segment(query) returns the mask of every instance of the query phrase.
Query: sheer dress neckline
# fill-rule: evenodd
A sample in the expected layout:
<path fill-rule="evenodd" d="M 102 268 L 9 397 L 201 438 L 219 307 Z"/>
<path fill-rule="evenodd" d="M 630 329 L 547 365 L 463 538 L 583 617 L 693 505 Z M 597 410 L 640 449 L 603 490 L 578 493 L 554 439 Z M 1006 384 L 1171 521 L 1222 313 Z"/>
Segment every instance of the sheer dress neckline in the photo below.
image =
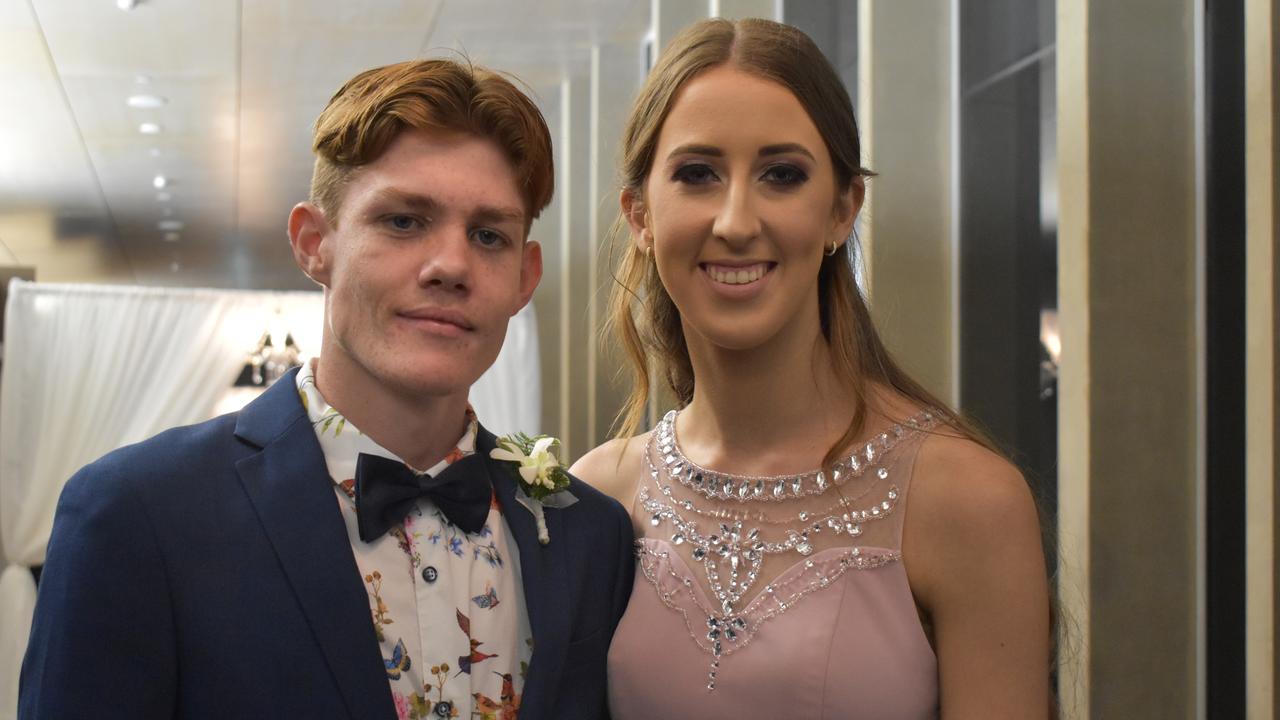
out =
<path fill-rule="evenodd" d="M 819 592 L 840 584 L 850 570 L 871 571 L 900 562 L 902 512 L 896 512 L 909 484 L 914 457 L 923 437 L 938 423 L 935 415 L 927 410 L 886 430 L 840 459 L 830 474 L 821 471 L 769 477 L 729 475 L 694 463 L 683 454 L 674 435 L 675 411 L 664 416 L 644 449 L 643 473 L 632 509 L 642 519 L 637 548 L 639 570 L 667 608 L 682 615 L 684 625 L 699 648 L 712 656 L 707 687 L 714 690 L 720 660 L 747 647 L 765 624 Z"/>
<path fill-rule="evenodd" d="M 845 549 L 829 548 L 816 553 L 811 557 L 792 563 L 756 594 L 739 613 L 744 625 L 732 629 L 738 637 L 722 649 L 721 655 L 726 656 L 746 648 L 765 622 L 794 608 L 807 595 L 834 584 L 846 571 L 875 569 L 900 560 L 900 553 L 882 548 L 857 547 Z M 667 607 L 682 614 L 691 638 L 705 652 L 714 654 L 715 638 L 706 637 L 710 629 L 706 619 L 715 617 L 718 611 L 702 585 L 694 580 L 694 572 L 681 555 L 671 552 L 671 542 L 643 537 L 637 541 L 638 566 Z"/>

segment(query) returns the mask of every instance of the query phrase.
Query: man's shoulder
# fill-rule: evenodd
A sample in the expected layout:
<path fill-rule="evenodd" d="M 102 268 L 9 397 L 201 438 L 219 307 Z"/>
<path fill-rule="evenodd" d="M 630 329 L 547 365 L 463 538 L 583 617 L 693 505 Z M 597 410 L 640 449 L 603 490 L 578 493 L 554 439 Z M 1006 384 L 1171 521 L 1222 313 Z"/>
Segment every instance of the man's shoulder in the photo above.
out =
<path fill-rule="evenodd" d="M 587 564 L 582 567 L 600 569 L 609 566 L 623 556 L 630 556 L 633 547 L 634 533 L 629 515 L 616 500 L 570 474 L 570 485 L 567 491 L 576 498 L 576 502 L 563 510 L 557 511 L 560 516 L 560 529 L 571 548 L 569 552 Z M 557 530 L 552 528 L 552 543 L 556 542 L 555 535 Z"/>
<path fill-rule="evenodd" d="M 145 440 L 115 449 L 81 469 L 68 484 L 91 482 L 106 490 L 114 485 L 129 485 L 138 491 L 157 485 L 171 487 L 182 478 L 213 473 L 224 467 L 228 469 L 251 449 L 235 437 L 236 412 L 196 424 L 171 428 Z"/>
<path fill-rule="evenodd" d="M 296 392 L 280 384 L 293 385 L 294 370 L 274 386 L 240 410 L 197 423 L 171 428 L 145 440 L 113 450 L 84 468 L 80 473 L 109 474 L 122 473 L 130 477 L 143 478 L 161 475 L 170 483 L 175 474 L 191 473 L 204 474 L 231 469 L 237 461 L 259 450 L 287 432 L 299 421 L 306 418 L 306 413 Z"/>
<path fill-rule="evenodd" d="M 170 428 L 142 441 L 121 447 L 103 456 L 98 462 L 111 463 L 139 463 L 154 458 L 162 460 L 200 454 L 218 450 L 233 442 L 238 413 L 231 413 L 198 423 Z"/>
<path fill-rule="evenodd" d="M 592 539 L 591 544 L 601 548 L 596 543 L 607 542 L 611 544 L 623 536 L 626 543 L 630 544 L 631 522 L 626 510 L 616 500 L 570 474 L 570 484 L 568 491 L 577 501 L 565 510 L 562 517 L 564 522 L 575 528 L 574 535 L 581 534 Z"/>
<path fill-rule="evenodd" d="M 624 518 L 628 517 L 626 511 L 617 500 L 604 493 L 573 475 L 569 473 L 570 481 L 569 491 L 579 502 L 584 504 L 584 509 L 588 508 L 595 512 L 605 512 Z"/>

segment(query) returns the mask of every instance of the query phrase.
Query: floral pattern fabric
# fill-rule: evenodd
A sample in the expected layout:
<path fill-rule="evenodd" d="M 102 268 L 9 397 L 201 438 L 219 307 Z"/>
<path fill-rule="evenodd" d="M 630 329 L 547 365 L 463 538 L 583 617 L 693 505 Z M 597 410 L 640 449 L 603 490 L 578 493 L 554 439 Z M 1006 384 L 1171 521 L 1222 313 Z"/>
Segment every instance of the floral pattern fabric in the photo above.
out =
<path fill-rule="evenodd" d="M 402 460 L 362 433 L 324 400 L 314 382 L 314 360 L 304 364 L 296 378 L 299 394 L 311 420 L 325 458 L 358 567 L 369 598 L 370 616 L 380 647 L 399 720 L 438 718 L 509 720 L 517 718 L 528 663 L 532 655 L 532 637 L 521 583 L 518 549 L 494 499 L 484 528 L 471 535 L 450 524 L 432 502 L 422 498 L 401 524 L 369 544 L 359 540 L 353 477 L 360 452 Z M 426 472 L 433 474 L 474 452 L 478 422 L 469 407 L 467 428 L 453 452 Z"/>

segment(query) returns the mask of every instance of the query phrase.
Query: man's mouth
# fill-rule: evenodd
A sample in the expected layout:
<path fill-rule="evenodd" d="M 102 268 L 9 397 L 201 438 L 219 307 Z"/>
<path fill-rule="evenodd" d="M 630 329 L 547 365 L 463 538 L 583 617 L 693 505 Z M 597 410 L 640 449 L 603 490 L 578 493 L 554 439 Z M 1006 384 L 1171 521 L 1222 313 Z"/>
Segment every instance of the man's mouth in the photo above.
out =
<path fill-rule="evenodd" d="M 452 326 L 465 331 L 470 331 L 475 328 L 462 313 L 442 308 L 422 308 L 399 312 L 400 316 L 408 320 L 428 324 L 435 324 L 447 326 Z"/>

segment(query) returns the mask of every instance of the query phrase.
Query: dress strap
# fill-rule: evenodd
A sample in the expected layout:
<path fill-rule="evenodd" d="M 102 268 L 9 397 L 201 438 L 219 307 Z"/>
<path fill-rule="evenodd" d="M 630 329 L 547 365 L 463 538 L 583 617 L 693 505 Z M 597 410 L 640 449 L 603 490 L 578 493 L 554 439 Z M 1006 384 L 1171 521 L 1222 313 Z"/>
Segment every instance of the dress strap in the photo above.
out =
<path fill-rule="evenodd" d="M 914 475 L 915 463 L 922 445 L 933 434 L 930 429 L 913 430 L 912 436 L 903 440 L 885 460 L 879 471 L 888 476 L 896 491 L 897 511 L 887 518 L 882 532 L 886 538 L 885 545 L 894 550 L 901 550 L 905 518 L 910 506 L 908 499 Z"/>

